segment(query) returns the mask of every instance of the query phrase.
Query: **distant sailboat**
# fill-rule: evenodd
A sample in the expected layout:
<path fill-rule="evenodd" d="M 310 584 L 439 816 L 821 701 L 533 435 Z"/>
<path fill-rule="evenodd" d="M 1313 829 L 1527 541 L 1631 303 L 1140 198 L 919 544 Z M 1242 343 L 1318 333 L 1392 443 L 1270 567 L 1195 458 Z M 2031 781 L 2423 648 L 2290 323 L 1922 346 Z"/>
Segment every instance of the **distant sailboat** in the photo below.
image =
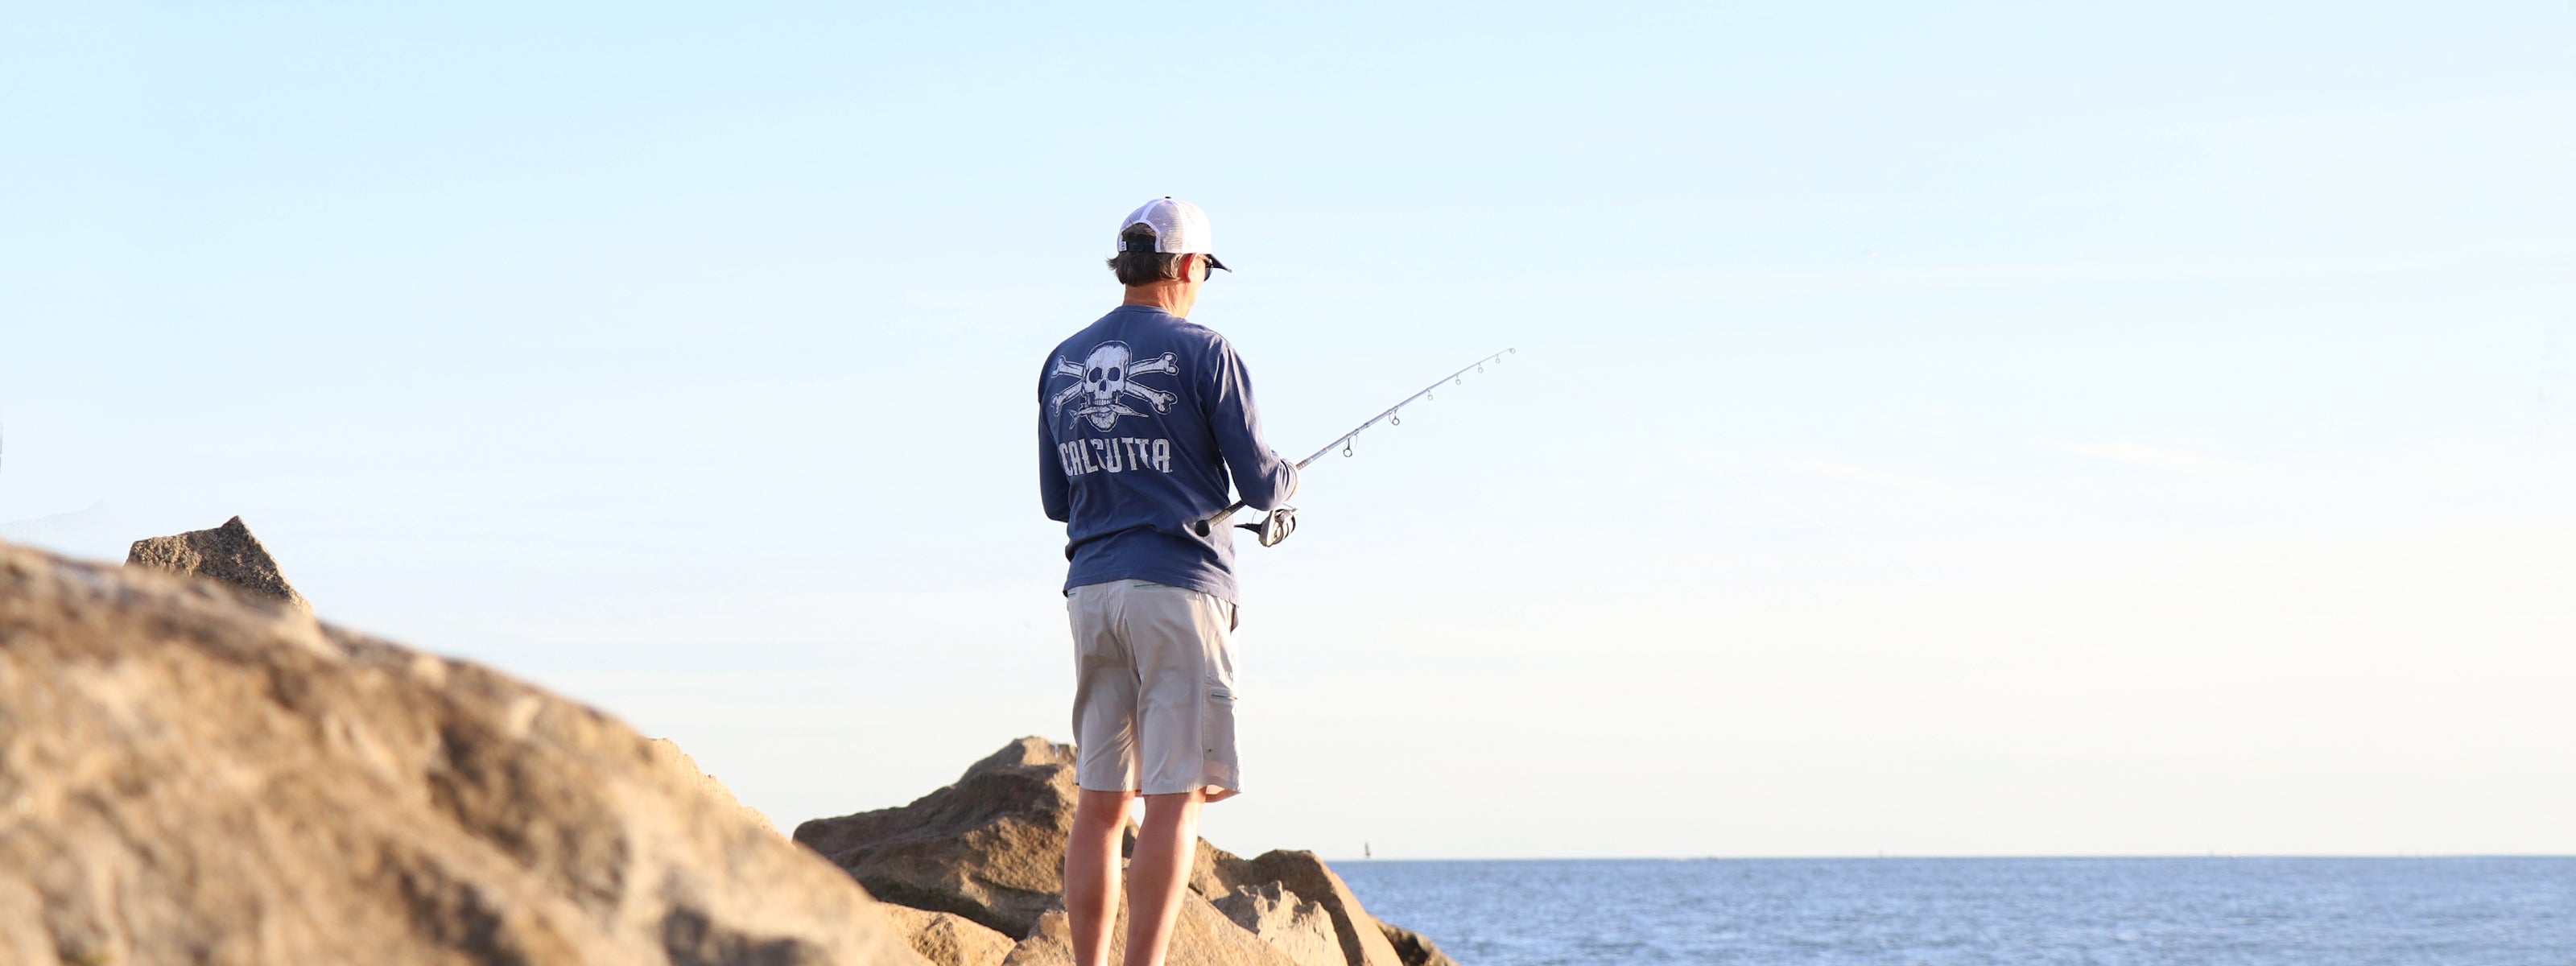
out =
<path fill-rule="evenodd" d="M 1369 843 L 1364 840 L 1364 858 L 1373 858 L 1373 853 Z"/>

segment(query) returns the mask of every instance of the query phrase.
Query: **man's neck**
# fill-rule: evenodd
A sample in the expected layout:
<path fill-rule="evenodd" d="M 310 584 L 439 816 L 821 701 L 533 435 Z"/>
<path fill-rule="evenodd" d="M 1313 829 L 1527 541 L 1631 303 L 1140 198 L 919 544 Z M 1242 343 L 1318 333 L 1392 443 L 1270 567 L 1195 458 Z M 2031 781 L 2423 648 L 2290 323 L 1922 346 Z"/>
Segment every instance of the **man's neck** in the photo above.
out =
<path fill-rule="evenodd" d="M 1153 307 L 1173 315 L 1186 318 L 1195 301 L 1197 285 L 1174 282 L 1159 282 L 1154 284 L 1126 287 L 1123 305 Z"/>

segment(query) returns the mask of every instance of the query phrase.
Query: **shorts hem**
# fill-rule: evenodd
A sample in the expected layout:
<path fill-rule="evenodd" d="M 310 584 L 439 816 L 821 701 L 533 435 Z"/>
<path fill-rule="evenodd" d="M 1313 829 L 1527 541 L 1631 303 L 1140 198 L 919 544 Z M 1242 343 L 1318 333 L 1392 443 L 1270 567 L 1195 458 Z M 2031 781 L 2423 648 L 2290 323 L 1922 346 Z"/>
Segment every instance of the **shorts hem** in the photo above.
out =
<path fill-rule="evenodd" d="M 1147 789 L 1139 793 L 1146 795 L 1157 795 L 1180 794 L 1196 791 L 1205 791 L 1211 789 L 1232 794 L 1242 793 L 1239 783 L 1228 783 L 1212 781 L 1203 781 L 1196 784 L 1163 791 Z"/>

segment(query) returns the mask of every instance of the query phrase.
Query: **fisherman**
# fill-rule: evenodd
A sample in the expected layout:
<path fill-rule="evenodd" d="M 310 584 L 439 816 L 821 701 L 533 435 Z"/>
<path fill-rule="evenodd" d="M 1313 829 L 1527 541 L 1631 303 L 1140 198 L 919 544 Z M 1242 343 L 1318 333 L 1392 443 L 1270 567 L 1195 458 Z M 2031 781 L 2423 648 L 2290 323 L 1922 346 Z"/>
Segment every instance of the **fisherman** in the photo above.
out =
<path fill-rule="evenodd" d="M 1038 402 L 1040 490 L 1047 517 L 1067 524 L 1069 572 L 1065 587 L 1077 669 L 1073 712 L 1079 797 L 1064 869 L 1066 902 L 1077 966 L 1104 966 L 1120 893 L 1120 846 L 1130 801 L 1144 798 L 1143 820 L 1126 872 L 1129 921 L 1124 966 L 1162 965 L 1195 854 L 1199 808 L 1241 791 L 1234 732 L 1235 691 L 1230 636 L 1237 626 L 1231 526 L 1195 527 L 1229 505 L 1229 478 L 1247 506 L 1268 511 L 1294 494 L 1299 472 L 1264 442 L 1247 369 L 1223 335 L 1187 319 L 1205 279 L 1224 266 L 1212 253 L 1209 221 L 1197 206 L 1165 196 L 1140 206 L 1122 221 L 1110 267 L 1125 288 L 1124 303 L 1057 346 L 1042 371 Z"/>

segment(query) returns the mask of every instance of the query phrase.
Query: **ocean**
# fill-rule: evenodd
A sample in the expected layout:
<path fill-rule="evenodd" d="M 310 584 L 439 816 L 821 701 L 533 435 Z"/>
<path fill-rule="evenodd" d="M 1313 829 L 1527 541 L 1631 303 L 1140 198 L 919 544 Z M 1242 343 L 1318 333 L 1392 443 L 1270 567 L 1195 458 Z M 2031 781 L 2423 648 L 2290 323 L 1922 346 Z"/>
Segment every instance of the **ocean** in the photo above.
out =
<path fill-rule="evenodd" d="M 2576 966 L 2576 857 L 2431 857 L 2425 858 L 2087 858 L 1739 860 L 1432 861 L 1344 860 L 1334 865 L 1372 914 L 1431 937 L 1463 966 L 1754 964 L 1765 966 L 1979 966 L 2002 964 L 2118 966 Z"/>

